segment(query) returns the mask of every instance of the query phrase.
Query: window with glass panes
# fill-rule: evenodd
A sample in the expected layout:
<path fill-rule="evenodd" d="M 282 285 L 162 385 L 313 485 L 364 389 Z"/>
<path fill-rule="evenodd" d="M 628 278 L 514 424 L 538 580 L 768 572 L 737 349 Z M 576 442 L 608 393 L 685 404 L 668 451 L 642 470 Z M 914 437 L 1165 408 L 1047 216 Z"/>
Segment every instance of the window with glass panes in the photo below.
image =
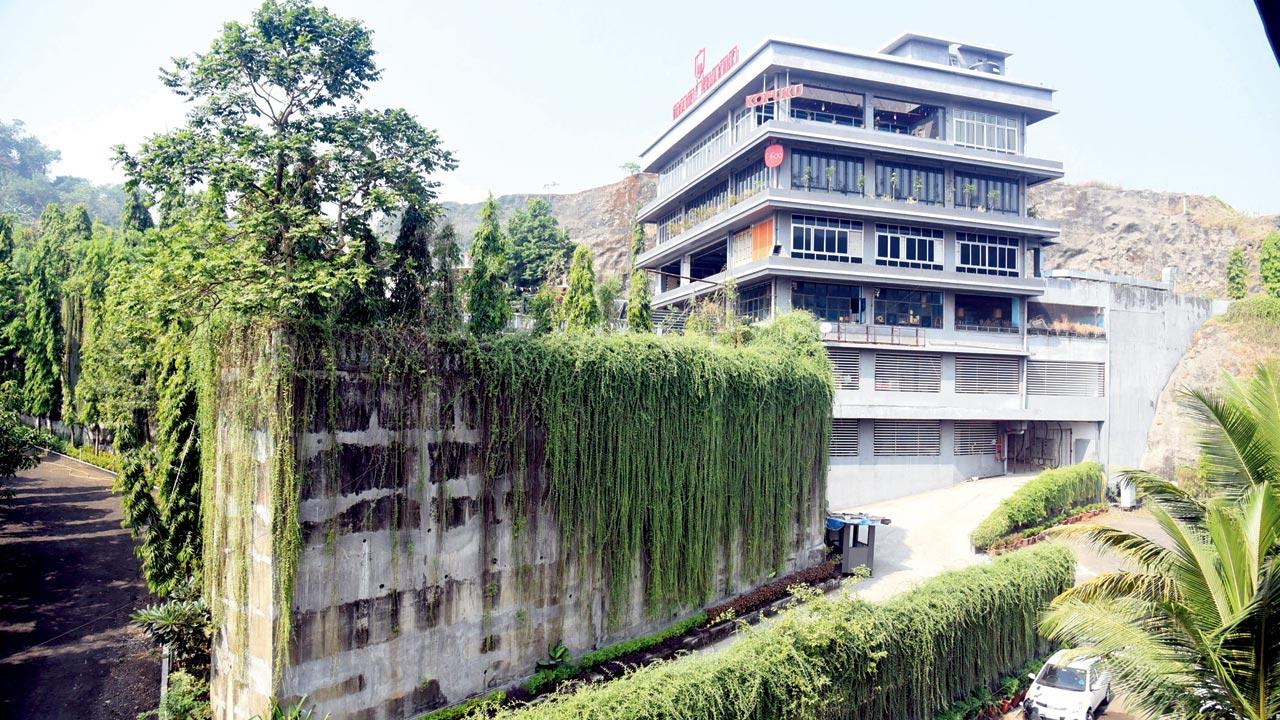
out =
<path fill-rule="evenodd" d="M 791 187 L 795 189 L 814 190 L 861 194 L 863 190 L 863 162 L 860 158 L 832 155 L 794 149 L 791 154 Z"/>
<path fill-rule="evenodd" d="M 905 267 L 918 269 L 943 270 L 943 232 L 937 229 L 885 224 L 876 224 L 876 264 L 882 266 Z"/>
<path fill-rule="evenodd" d="M 733 193 L 738 201 L 758 192 L 766 187 L 768 182 L 768 169 L 765 165 L 762 159 L 733 175 Z"/>
<path fill-rule="evenodd" d="M 957 255 L 956 270 L 962 272 L 1011 277 L 1019 276 L 1018 260 L 1020 252 L 1020 241 L 1016 238 L 984 234 L 957 232 Z"/>
<path fill-rule="evenodd" d="M 793 119 L 855 127 L 864 127 L 863 95 L 859 94 L 821 88 L 805 85 L 805 96 L 790 100 L 790 115 Z"/>
<path fill-rule="evenodd" d="M 963 109 L 956 109 L 952 114 L 953 120 L 953 138 L 956 145 L 1007 153 L 1019 153 L 1019 118 L 987 112 Z"/>
<path fill-rule="evenodd" d="M 953 196 L 956 207 L 982 208 L 987 211 L 1015 215 L 1020 213 L 1021 185 L 1017 180 L 995 176 L 984 175 L 958 170 L 954 172 Z"/>
<path fill-rule="evenodd" d="M 836 218 L 802 215 L 792 215 L 792 241 L 791 256 L 797 258 L 852 263 L 861 263 L 862 239 L 862 223 Z"/>
<path fill-rule="evenodd" d="M 875 165 L 876 195 L 881 197 L 899 200 L 912 199 L 920 203 L 942 205 L 944 201 L 945 179 L 943 170 L 878 159 Z"/>
<path fill-rule="evenodd" d="M 744 288 L 738 295 L 738 314 L 742 317 L 749 317 L 757 321 L 767 320 L 771 316 L 772 300 L 772 285 L 769 281 Z"/>
<path fill-rule="evenodd" d="M 875 288 L 873 308 L 875 324 L 897 326 L 913 326 L 929 328 L 943 328 L 942 306 L 943 308 L 942 292 L 899 288 Z"/>
<path fill-rule="evenodd" d="M 858 286 L 829 283 L 821 283 L 802 281 L 794 281 L 791 286 L 792 308 L 810 311 L 817 319 L 831 322 L 860 323 L 862 319 L 860 290 Z"/>

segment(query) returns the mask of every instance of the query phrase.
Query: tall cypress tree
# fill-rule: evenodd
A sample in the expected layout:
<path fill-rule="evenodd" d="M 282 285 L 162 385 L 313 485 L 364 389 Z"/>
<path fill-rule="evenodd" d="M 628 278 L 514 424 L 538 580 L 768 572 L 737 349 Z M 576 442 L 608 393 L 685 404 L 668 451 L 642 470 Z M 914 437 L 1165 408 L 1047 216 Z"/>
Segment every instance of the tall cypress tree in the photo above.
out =
<path fill-rule="evenodd" d="M 1259 269 L 1261 280 L 1265 291 L 1273 297 L 1280 297 L 1280 232 L 1273 232 L 1267 235 L 1263 242 L 1260 254 Z"/>
<path fill-rule="evenodd" d="M 575 249 L 569 272 L 568 285 L 561 311 L 566 331 L 588 331 L 596 329 L 604 319 L 597 299 L 595 285 L 596 281 L 590 248 L 580 243 Z"/>
<path fill-rule="evenodd" d="M 29 414 L 39 417 L 55 417 L 62 405 L 61 378 L 62 353 L 61 288 L 67 274 L 66 220 L 58 204 L 49 204 L 42 212 L 37 236 L 24 269 L 28 278 L 23 293 L 23 409 Z"/>
<path fill-rule="evenodd" d="M 427 288 L 432 269 L 429 244 L 431 227 L 431 220 L 415 203 L 405 210 L 393 248 L 391 275 L 394 284 L 390 299 L 390 313 L 392 317 L 407 321 L 420 320 L 422 316 Z"/>
<path fill-rule="evenodd" d="M 638 221 L 633 223 L 631 242 L 631 263 L 634 265 L 636 258 L 644 252 L 645 240 L 645 233 L 642 225 Z"/>
<path fill-rule="evenodd" d="M 505 281 L 507 277 L 507 250 L 499 221 L 497 205 L 491 193 L 481 211 L 481 221 L 474 237 L 471 249 L 472 267 L 467 283 L 467 307 L 470 317 L 468 326 L 475 335 L 491 335 L 504 330 L 512 315 Z"/>
<path fill-rule="evenodd" d="M 138 232 L 144 232 L 154 226 L 150 213 L 144 202 L 140 191 L 136 187 L 126 190 L 124 203 L 120 220 L 120 227 L 125 230 L 132 230 Z"/>
<path fill-rule="evenodd" d="M 1232 248 L 1229 255 L 1226 272 L 1227 293 L 1229 298 L 1236 299 L 1244 298 L 1247 292 L 1248 274 L 1244 252 L 1238 244 Z"/>
<path fill-rule="evenodd" d="M 631 277 L 627 305 L 627 323 L 629 331 L 640 333 L 651 333 L 653 330 L 651 310 L 651 295 L 648 279 L 643 270 L 636 269 Z"/>
<path fill-rule="evenodd" d="M 424 317 L 427 329 L 438 334 L 453 334 L 462 330 L 462 308 L 459 295 L 458 269 L 461 259 L 461 252 L 457 242 L 455 230 L 451 224 L 445 224 L 431 239 L 431 250 L 433 265 L 424 307 Z"/>

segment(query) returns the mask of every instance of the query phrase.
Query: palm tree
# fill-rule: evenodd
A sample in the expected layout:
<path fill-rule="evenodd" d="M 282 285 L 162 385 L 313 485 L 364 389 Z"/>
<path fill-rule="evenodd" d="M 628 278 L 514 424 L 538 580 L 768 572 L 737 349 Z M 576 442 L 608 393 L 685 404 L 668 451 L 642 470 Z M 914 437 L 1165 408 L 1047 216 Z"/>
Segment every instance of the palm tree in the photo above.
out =
<path fill-rule="evenodd" d="M 1081 647 L 1081 653 L 1105 655 L 1116 686 L 1127 693 L 1132 704 L 1154 717 L 1191 718 L 1204 717 L 1262 719 L 1280 716 L 1280 480 L 1280 378 L 1275 365 L 1263 365 L 1247 384 L 1229 380 L 1222 396 L 1200 391 L 1184 393 L 1183 404 L 1201 424 L 1200 449 L 1209 460 L 1211 498 L 1200 500 L 1167 480 L 1141 471 L 1125 472 L 1125 480 L 1135 483 L 1165 537 L 1158 538 L 1101 526 L 1067 528 L 1059 535 L 1081 536 L 1128 560 L 1132 569 L 1102 574 L 1059 595 L 1041 622 L 1047 636 Z"/>

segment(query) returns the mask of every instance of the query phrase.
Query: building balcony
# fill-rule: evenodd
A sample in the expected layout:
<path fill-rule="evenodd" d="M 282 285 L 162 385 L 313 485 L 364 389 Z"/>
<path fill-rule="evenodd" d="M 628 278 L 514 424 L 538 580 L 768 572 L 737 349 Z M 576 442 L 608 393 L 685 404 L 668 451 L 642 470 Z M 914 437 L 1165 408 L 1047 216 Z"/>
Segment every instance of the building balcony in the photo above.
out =
<path fill-rule="evenodd" d="M 748 131 L 729 130 L 723 149 L 698 162 L 696 170 L 688 171 L 678 178 L 659 178 L 657 197 L 638 211 L 641 222 L 652 222 L 669 210 L 675 200 L 706 179 L 724 171 L 728 165 L 766 140 L 786 140 L 821 144 L 837 149 L 859 153 L 876 152 L 1018 173 L 1027 176 L 1029 184 L 1063 177 L 1063 166 L 1061 162 L 1018 154 L 958 146 L 948 140 L 921 138 L 915 136 L 836 124 L 793 119 L 768 120 Z"/>
<path fill-rule="evenodd" d="M 817 214 L 853 215 L 864 221 L 928 225 L 963 230 L 983 230 L 1027 236 L 1048 240 L 1058 236 L 1058 224 L 1042 219 L 956 207 L 879 198 L 853 193 L 776 188 L 764 188 L 741 198 L 729 196 L 734 202 L 703 211 L 677 233 L 643 253 L 637 259 L 638 265 L 652 267 L 667 263 L 713 239 L 720 239 L 730 231 L 778 210 Z"/>

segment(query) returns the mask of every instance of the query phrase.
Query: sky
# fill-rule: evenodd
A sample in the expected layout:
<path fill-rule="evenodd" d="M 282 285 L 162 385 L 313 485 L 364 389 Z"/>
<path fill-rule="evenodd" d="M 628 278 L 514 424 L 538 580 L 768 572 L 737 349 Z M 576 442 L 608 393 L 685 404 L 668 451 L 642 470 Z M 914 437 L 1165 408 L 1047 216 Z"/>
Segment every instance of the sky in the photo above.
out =
<path fill-rule="evenodd" d="M 905 30 L 1010 51 L 1006 75 L 1055 87 L 1058 115 L 1029 128 L 1028 153 L 1064 162 L 1068 182 L 1094 180 L 1129 187 L 1216 195 L 1246 213 L 1280 213 L 1280 68 L 1270 51 L 1252 0 L 1080 0 L 1070 3 L 1024 0 L 873 2 L 865 0 L 691 2 L 687 0 L 532 2 L 483 1 L 329 0 L 325 5 L 340 15 L 360 18 L 371 28 L 383 79 L 365 95 L 368 107 L 404 107 L 437 132 L 459 161 L 458 170 L 440 175 L 442 198 L 474 202 L 489 193 L 572 192 L 616 181 L 669 123 L 672 103 L 693 83 L 692 58 L 703 47 L 712 63 L 736 44 L 746 54 L 767 36 L 796 38 L 872 52 Z M 248 21 L 256 1 L 120 0 L 0 0 L 0 120 L 22 119 L 34 135 L 63 154 L 53 171 L 110 183 L 123 179 L 111 163 L 111 145 L 137 146 L 146 136 L 181 125 L 184 105 L 158 82 L 158 70 L 173 58 L 205 50 L 226 20 Z"/>

